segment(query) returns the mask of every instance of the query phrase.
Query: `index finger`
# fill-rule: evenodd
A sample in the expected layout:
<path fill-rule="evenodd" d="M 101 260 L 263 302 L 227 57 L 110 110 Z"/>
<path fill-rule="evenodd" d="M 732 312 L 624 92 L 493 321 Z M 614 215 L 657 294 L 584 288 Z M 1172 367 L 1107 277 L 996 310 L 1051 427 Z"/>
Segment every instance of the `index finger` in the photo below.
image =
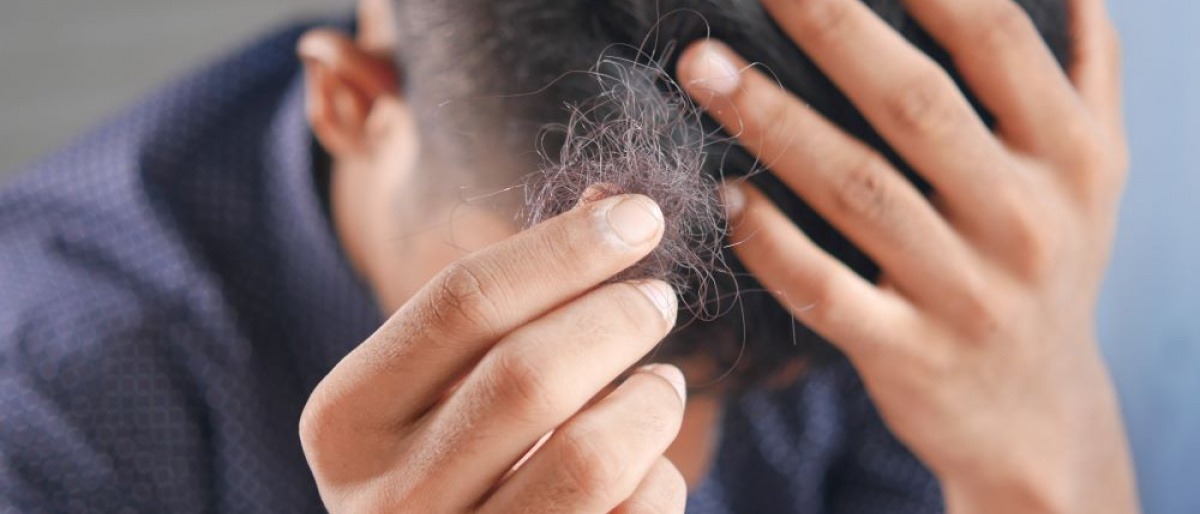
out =
<path fill-rule="evenodd" d="M 501 337 L 589 290 L 643 258 L 656 246 L 663 232 L 663 216 L 656 203 L 643 195 L 621 195 L 586 204 L 461 260 L 440 273 L 365 342 L 353 351 L 327 376 L 314 395 L 323 407 L 336 408 L 339 415 L 356 416 L 352 420 L 396 428 L 425 411 Z"/>

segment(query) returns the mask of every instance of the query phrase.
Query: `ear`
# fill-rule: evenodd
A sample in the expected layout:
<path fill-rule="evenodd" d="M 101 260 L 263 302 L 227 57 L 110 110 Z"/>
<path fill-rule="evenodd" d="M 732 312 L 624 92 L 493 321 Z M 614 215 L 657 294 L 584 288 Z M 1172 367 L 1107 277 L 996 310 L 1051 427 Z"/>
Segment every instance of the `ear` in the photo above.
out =
<path fill-rule="evenodd" d="M 322 28 L 309 31 L 299 41 L 297 51 L 304 64 L 307 90 L 307 116 L 316 136 L 324 148 L 336 158 L 353 158 L 367 151 L 370 146 L 369 121 L 381 98 L 398 98 L 398 83 L 397 74 L 391 61 L 377 51 L 373 52 L 362 47 L 347 36 L 334 30 Z"/>

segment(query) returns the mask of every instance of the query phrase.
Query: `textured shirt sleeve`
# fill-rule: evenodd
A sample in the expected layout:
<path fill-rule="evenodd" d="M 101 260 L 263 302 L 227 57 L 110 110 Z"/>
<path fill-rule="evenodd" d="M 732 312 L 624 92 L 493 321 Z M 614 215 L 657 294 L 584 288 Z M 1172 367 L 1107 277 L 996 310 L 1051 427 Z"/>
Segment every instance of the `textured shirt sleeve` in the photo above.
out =
<path fill-rule="evenodd" d="M 204 416 L 198 390 L 190 385 L 189 371 L 180 364 L 169 348 L 188 343 L 189 333 L 149 323 L 136 327 L 108 327 L 101 321 L 86 336 L 69 339 L 46 338 L 49 331 L 23 323 L 23 330 L 4 333 L 0 394 L 0 512 L 204 512 L 211 478 L 208 471 Z"/>

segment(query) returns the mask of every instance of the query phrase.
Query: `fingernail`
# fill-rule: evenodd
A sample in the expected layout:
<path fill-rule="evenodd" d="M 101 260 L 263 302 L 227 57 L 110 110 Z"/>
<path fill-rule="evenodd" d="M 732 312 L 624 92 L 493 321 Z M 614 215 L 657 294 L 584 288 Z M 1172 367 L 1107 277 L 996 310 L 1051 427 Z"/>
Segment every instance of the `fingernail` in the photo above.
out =
<path fill-rule="evenodd" d="M 676 366 L 661 364 L 653 364 L 642 367 L 640 371 L 651 373 L 661 377 L 670 383 L 675 390 L 683 404 L 686 405 L 687 401 L 687 396 L 686 379 L 680 370 Z"/>
<path fill-rule="evenodd" d="M 697 88 L 702 89 L 724 96 L 734 93 L 739 86 L 741 77 L 738 69 L 729 59 L 723 46 L 717 43 L 710 42 L 704 43 L 694 62 L 695 77 L 690 84 Z"/>
<path fill-rule="evenodd" d="M 741 216 L 744 210 L 746 201 L 745 195 L 740 186 L 729 183 L 720 185 L 720 195 L 726 214 L 727 220 L 734 220 Z"/>
<path fill-rule="evenodd" d="M 635 285 L 653 304 L 660 312 L 669 325 L 674 325 L 678 310 L 676 296 L 674 289 L 664 282 L 656 280 L 648 280 L 635 283 Z"/>
<path fill-rule="evenodd" d="M 631 195 L 610 209 L 607 215 L 609 226 L 618 237 L 628 245 L 637 246 L 650 240 L 658 234 L 663 224 L 663 215 L 657 204 L 645 196 Z"/>

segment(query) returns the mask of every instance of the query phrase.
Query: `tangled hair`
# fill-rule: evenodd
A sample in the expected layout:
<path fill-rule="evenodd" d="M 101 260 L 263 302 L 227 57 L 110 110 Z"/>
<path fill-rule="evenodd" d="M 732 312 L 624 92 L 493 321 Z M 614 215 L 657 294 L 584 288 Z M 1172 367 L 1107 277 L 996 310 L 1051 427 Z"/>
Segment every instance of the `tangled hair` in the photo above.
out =
<path fill-rule="evenodd" d="M 568 211 L 586 195 L 642 194 L 654 199 L 664 212 L 664 232 L 660 245 L 647 257 L 612 280 L 619 281 L 640 278 L 657 278 L 670 282 L 683 297 L 680 305 L 698 319 L 710 318 L 708 296 L 716 273 L 729 273 L 722 254 L 725 229 L 714 178 L 704 171 L 706 139 L 699 110 L 688 100 L 666 72 L 652 62 L 639 63 L 620 56 L 603 56 L 590 72 L 600 87 L 600 95 L 568 107 L 568 122 L 547 126 L 542 141 L 553 132 L 555 144 L 538 148 L 543 161 L 542 168 L 526 177 L 523 220 L 528 227 Z"/>
<path fill-rule="evenodd" d="M 661 203 L 668 226 L 662 246 L 625 276 L 665 277 L 684 291 L 687 322 L 663 344 L 656 358 L 667 359 L 700 353 L 712 358 L 736 388 L 759 382 L 799 359 L 814 365 L 838 352 L 798 322 L 761 287 L 721 242 L 724 230 L 714 188 L 717 179 L 745 176 L 774 201 L 814 242 L 861 275 L 874 281 L 880 272 L 874 263 L 732 140 L 713 120 L 696 112 L 671 81 L 678 49 L 707 36 L 722 40 L 840 128 L 879 151 L 926 194 L 931 189 L 874 130 L 850 102 L 791 41 L 755 0 L 396 0 L 400 68 L 406 70 L 404 87 L 426 138 L 423 158 L 451 162 L 453 169 L 481 170 L 468 179 L 475 185 L 496 190 L 524 182 L 524 220 L 532 224 L 570 208 L 589 186 L 601 185 L 607 193 L 643 193 Z M 902 35 L 944 67 L 963 85 L 947 53 L 908 16 L 900 0 L 861 0 Z M 1016 0 L 1030 15 L 1061 64 L 1069 49 L 1065 0 Z M 993 120 L 964 86 L 972 104 L 989 125 Z"/>

